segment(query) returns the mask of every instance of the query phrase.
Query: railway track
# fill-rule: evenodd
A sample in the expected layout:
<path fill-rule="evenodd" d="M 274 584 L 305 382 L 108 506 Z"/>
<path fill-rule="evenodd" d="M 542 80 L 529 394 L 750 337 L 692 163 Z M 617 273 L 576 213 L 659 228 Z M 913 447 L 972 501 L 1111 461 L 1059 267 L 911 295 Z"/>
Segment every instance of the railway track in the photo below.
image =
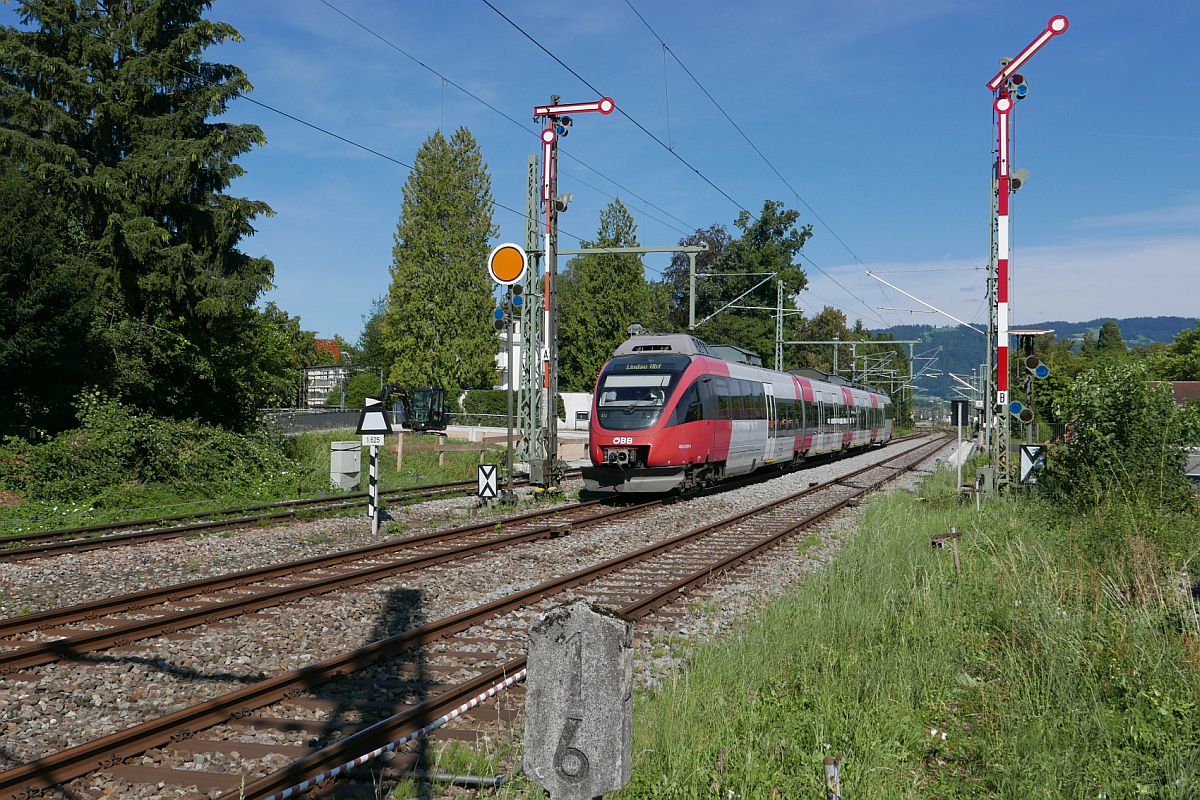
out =
<path fill-rule="evenodd" d="M 1 675 L 159 636 L 171 634 L 302 599 L 342 590 L 438 564 L 539 539 L 557 538 L 573 530 L 628 516 L 662 504 L 661 499 L 628 506 L 610 507 L 593 500 L 554 509 L 533 511 L 486 522 L 402 538 L 320 556 L 108 598 L 88 603 L 0 620 L 0 645 L 12 648 L 0 651 Z M 16 637 L 33 632 L 40 636 L 62 636 L 48 641 L 24 641 Z M 80 631 L 69 627 L 82 624 L 92 629 Z"/>
<path fill-rule="evenodd" d="M 613 508 L 592 500 L 564 507 L 528 512 L 480 523 L 380 542 L 357 548 L 98 600 L 0 620 L 0 676 L 7 674 L 164 635 L 182 638 L 182 631 L 311 597 L 346 590 L 362 584 L 539 539 L 558 538 L 574 528 L 581 529 L 655 508 L 670 500 L 657 499 Z M 697 494 L 732 490 L 755 481 L 746 479 Z M 20 637 L 33 633 L 39 641 Z"/>
<path fill-rule="evenodd" d="M 292 520 L 302 516 L 336 512 L 363 506 L 367 498 L 367 493 L 354 493 L 336 497 L 308 498 L 217 510 L 200 514 L 183 514 L 0 537 L 0 561 L 17 561 L 190 536 L 273 522 Z M 381 498 L 404 503 L 468 494 L 474 491 L 477 481 L 468 480 L 379 492 Z M 527 486 L 528 481 L 516 481 L 515 486 Z"/>
<path fill-rule="evenodd" d="M 524 675 L 523 637 L 531 616 L 568 597 L 581 597 L 616 607 L 635 620 L 648 617 L 690 589 L 723 574 L 829 516 L 870 491 L 924 462 L 944 446 L 944 437 L 855 472 L 517 592 L 460 613 L 410 626 L 360 648 L 255 683 L 106 737 L 73 747 L 0 773 L 0 798 L 31 798 L 71 781 L 74 793 L 105 788 L 119 796 L 145 796 L 154 786 L 197 786 L 201 793 L 223 792 L 223 797 L 278 798 L 289 788 L 338 771 L 359 756 L 420 730 Z M 471 730 L 459 727 L 464 720 L 476 726 L 496 724 L 517 714 L 514 686 L 505 702 L 486 710 L 477 706 L 437 732 L 437 736 L 472 740 Z M 393 767 L 421 767 L 423 757 L 420 745 L 401 752 Z M 419 597 L 409 597 L 411 620 L 418 620 Z"/>

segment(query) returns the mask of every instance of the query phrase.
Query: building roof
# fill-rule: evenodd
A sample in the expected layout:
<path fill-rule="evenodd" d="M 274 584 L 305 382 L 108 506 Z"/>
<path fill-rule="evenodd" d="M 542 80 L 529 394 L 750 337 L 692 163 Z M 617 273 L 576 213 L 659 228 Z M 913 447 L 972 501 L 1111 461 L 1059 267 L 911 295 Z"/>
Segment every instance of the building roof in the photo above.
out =
<path fill-rule="evenodd" d="M 1171 382 L 1174 401 L 1178 404 L 1200 401 L 1200 381 L 1175 381 Z M 1157 386 L 1160 382 L 1156 381 L 1152 381 L 1151 386 Z"/>
<path fill-rule="evenodd" d="M 342 354 L 336 339 L 324 339 L 318 338 L 314 340 L 315 350 L 319 353 L 326 350 L 335 360 L 342 361 Z"/>

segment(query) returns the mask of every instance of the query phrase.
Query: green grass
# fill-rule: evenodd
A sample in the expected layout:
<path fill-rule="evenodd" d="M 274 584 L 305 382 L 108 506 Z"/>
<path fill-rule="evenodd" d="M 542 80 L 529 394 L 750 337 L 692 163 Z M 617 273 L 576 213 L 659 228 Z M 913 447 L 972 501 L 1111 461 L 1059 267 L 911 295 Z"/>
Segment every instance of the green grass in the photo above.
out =
<path fill-rule="evenodd" d="M 283 473 L 263 475 L 257 480 L 237 487 L 193 485 L 185 487 L 159 483 L 128 483 L 109 486 L 100 493 L 87 499 L 68 502 L 50 499 L 26 500 L 18 506 L 0 506 L 0 536 L 97 523 L 182 514 L 200 514 L 221 508 L 338 493 L 329 487 L 329 447 L 331 442 L 358 439 L 351 429 L 303 434 L 289 439 L 283 444 L 290 466 Z M 395 470 L 395 452 L 380 448 L 380 488 L 386 490 L 474 478 L 479 460 L 478 453 L 445 453 L 445 466 L 438 466 L 436 453 L 405 453 L 402 470 Z M 417 437 L 408 435 L 406 445 L 436 441 L 436 436 Z M 368 464 L 368 451 L 364 448 L 362 456 L 362 474 L 365 486 Z M 487 463 L 496 463 L 503 455 L 501 450 L 486 455 Z"/>
<path fill-rule="evenodd" d="M 842 752 L 843 796 L 857 800 L 893 798 L 1190 798 L 1200 796 L 1200 628 L 1195 604 L 1178 589 L 1178 576 L 1145 539 L 1137 539 L 1108 562 L 1097 562 L 1076 546 L 1088 522 L 1063 519 L 1035 500 L 994 500 L 981 515 L 953 500 L 950 475 L 929 480 L 918 496 L 902 492 L 870 502 L 860 532 L 830 568 L 771 605 L 735 637 L 695 648 L 688 666 L 654 694 L 639 694 L 635 702 L 633 780 L 616 798 L 823 798 L 822 758 Z M 964 534 L 959 547 L 963 573 L 956 577 L 950 550 L 932 550 L 928 537 L 953 525 Z M 541 796 L 517 780 L 506 796 Z"/>

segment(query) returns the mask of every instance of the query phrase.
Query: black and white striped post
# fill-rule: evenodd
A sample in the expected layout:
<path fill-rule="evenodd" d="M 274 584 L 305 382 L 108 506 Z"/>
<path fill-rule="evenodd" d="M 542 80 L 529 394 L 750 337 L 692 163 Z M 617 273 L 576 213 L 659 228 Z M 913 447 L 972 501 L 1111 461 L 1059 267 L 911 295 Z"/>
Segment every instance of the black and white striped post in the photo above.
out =
<path fill-rule="evenodd" d="M 380 516 L 378 506 L 378 448 L 385 443 L 385 437 L 393 432 L 391 425 L 386 415 L 382 401 L 374 398 L 367 398 L 359 419 L 357 432 L 362 438 L 362 445 L 370 447 L 369 468 L 368 501 L 367 514 L 371 521 L 371 529 L 373 535 L 378 533 Z"/>
<path fill-rule="evenodd" d="M 371 443 L 370 448 L 369 465 L 368 516 L 371 520 L 372 534 L 377 534 L 379 525 L 378 502 L 378 446 Z"/>

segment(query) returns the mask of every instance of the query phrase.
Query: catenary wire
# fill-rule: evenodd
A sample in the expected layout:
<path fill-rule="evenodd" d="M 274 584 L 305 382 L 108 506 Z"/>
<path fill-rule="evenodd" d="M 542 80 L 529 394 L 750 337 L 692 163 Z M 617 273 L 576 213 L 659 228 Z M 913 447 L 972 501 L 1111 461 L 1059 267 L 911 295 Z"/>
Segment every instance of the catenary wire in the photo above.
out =
<path fill-rule="evenodd" d="M 690 169 L 705 182 L 745 213 L 757 221 L 758 217 L 731 196 L 628 113 L 618 103 L 616 110 L 670 154 Z M 582 83 L 598 95 L 605 96 L 600 90 L 560 58 L 513 20 L 502 12 L 489 0 L 480 0 L 511 26 Z M 881 322 L 885 327 L 889 325 L 871 306 L 830 275 L 810 258 L 801 253 L 801 257 L 837 285 L 851 297 L 857 299 L 869 313 Z"/>
<path fill-rule="evenodd" d="M 451 86 L 492 111 L 527 133 L 536 136 L 540 135 L 527 124 L 522 122 L 425 62 L 327 0 L 317 0 L 322 4 L 371 36 L 402 55 Z M 688 223 L 570 153 L 560 147 L 560 154 L 583 166 L 639 200 L 691 230 L 683 230 L 670 223 L 656 217 L 643 210 L 645 216 L 685 236 L 689 235 L 695 229 Z M 580 183 L 597 192 L 612 199 L 617 199 L 614 195 L 581 180 Z"/>
<path fill-rule="evenodd" d="M 746 213 L 754 220 L 759 218 L 698 169 L 626 111 L 619 103 L 615 110 L 689 169 L 707 184 L 740 210 Z M 602 92 L 509 17 L 502 12 L 489 0 L 480 0 L 499 16 L 552 59 L 599 96 L 606 96 Z"/>
<path fill-rule="evenodd" d="M 712 94 L 699 80 L 642 15 L 630 0 L 625 0 L 626 4 L 647 29 L 689 77 L 761 159 L 790 191 L 793 195 L 854 259 L 858 263 L 865 268 L 868 267 L 859 256 L 801 195 L 795 187 L 788 180 Z M 851 293 L 850 295 L 869 309 L 869 305 L 862 297 Z"/>
<path fill-rule="evenodd" d="M 418 175 L 424 174 L 414 166 L 362 143 L 340 134 L 269 104 L 250 97 L 242 91 L 225 86 L 235 96 L 243 99 L 258 107 L 271 112 L 358 149 L 381 158 Z M 136 54 L 200 81 L 205 85 L 212 85 L 201 74 L 165 60 L 98 31 L 90 31 L 97 37 L 118 48 L 127 48 Z M 528 214 L 492 199 L 493 205 L 527 220 L 541 221 L 538 216 L 532 217 Z M 560 227 L 556 229 L 558 234 L 567 236 L 580 242 L 586 242 L 585 238 Z"/>

